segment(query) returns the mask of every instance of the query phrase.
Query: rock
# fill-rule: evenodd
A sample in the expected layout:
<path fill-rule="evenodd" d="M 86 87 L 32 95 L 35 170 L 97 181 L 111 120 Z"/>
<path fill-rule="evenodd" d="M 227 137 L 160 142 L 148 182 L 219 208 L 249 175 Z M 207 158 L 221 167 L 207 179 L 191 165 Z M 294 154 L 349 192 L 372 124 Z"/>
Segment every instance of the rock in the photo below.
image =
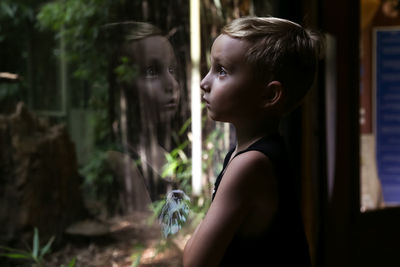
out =
<path fill-rule="evenodd" d="M 98 221 L 92 220 L 84 220 L 73 224 L 68 227 L 65 232 L 68 234 L 73 235 L 90 236 L 88 237 L 106 235 L 110 233 L 109 226 L 104 223 Z"/>

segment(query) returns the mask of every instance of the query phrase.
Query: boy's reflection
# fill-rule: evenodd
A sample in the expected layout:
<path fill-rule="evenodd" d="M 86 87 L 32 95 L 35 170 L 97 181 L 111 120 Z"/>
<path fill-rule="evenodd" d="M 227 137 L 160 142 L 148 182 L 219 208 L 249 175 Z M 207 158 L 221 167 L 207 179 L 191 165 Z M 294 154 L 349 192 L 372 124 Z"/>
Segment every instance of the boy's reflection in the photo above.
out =
<path fill-rule="evenodd" d="M 143 200 L 150 201 L 143 184 L 144 180 L 153 200 L 161 193 L 165 193 L 165 186 L 159 177 L 165 161 L 165 152 L 171 150 L 171 134 L 178 108 L 180 93 L 180 89 L 176 74 L 176 60 L 173 49 L 168 39 L 161 35 L 161 31 L 154 26 L 146 23 L 131 22 L 131 23 L 112 24 L 107 27 L 114 29 L 122 38 L 122 43 L 114 59 L 114 64 L 117 84 L 120 89 L 120 126 L 122 143 L 125 149 L 136 158 L 140 159 L 139 169 L 131 166 L 131 159 L 124 155 L 124 176 L 126 191 L 126 203 L 128 210 L 143 209 Z"/>

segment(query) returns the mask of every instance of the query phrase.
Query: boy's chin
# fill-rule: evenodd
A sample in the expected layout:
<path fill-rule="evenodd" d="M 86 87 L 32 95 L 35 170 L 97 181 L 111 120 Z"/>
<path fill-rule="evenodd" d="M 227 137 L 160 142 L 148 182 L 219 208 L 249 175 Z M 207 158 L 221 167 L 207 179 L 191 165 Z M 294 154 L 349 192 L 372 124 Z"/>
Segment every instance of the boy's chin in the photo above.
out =
<path fill-rule="evenodd" d="M 209 110 L 207 110 L 207 114 L 209 119 L 216 121 L 218 121 L 218 120 L 214 113 Z"/>
<path fill-rule="evenodd" d="M 209 111 L 208 112 L 208 116 L 211 120 L 219 122 L 229 122 L 227 121 L 213 113 Z"/>

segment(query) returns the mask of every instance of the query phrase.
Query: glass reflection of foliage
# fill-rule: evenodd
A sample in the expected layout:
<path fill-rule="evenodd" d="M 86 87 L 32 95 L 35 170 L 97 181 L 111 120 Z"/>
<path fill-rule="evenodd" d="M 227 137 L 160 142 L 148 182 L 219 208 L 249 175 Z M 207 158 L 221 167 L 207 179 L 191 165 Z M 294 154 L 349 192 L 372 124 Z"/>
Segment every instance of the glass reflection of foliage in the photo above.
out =
<path fill-rule="evenodd" d="M 85 178 L 82 185 L 82 189 L 88 206 L 92 215 L 115 214 L 120 208 L 118 201 L 118 189 L 114 180 L 113 174 L 107 160 L 107 153 L 99 150 L 93 153 L 90 161 L 86 165 L 81 168 L 80 172 Z"/>
<path fill-rule="evenodd" d="M 132 83 L 135 78 L 138 74 L 137 75 L 138 70 L 136 66 L 130 63 L 130 62 L 128 57 L 123 57 L 120 59 L 121 63 L 116 67 L 114 71 L 117 77 L 116 78 L 119 83 Z"/>

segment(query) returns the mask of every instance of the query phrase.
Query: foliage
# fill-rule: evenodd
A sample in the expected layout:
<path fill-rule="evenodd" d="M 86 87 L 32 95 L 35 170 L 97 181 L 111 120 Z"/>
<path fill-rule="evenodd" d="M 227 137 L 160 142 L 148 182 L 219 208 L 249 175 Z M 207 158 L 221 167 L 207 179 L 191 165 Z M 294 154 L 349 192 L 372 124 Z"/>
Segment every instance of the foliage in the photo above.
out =
<path fill-rule="evenodd" d="M 202 195 L 195 201 L 191 202 L 189 197 L 184 193 L 191 194 L 191 157 L 187 155 L 187 148 L 190 142 L 187 139 L 179 144 L 179 139 L 187 132 L 187 128 L 190 126 L 191 120 L 189 119 L 183 126 L 175 138 L 178 144 L 170 153 L 166 153 L 166 163 L 163 168 L 162 177 L 175 183 L 180 190 L 172 190 L 165 199 L 153 203 L 151 207 L 153 211 L 153 215 L 150 219 L 150 223 L 158 216 L 162 227 L 164 238 L 175 234 L 181 229 L 188 219 L 195 225 L 203 218 L 209 206 L 211 201 L 208 187 L 204 190 Z M 221 167 L 219 165 L 215 166 L 214 159 L 218 151 L 217 147 L 212 144 L 217 144 L 219 140 L 223 137 L 223 133 L 219 129 L 215 128 L 207 137 L 205 141 L 206 146 L 203 150 L 203 165 L 202 163 L 203 172 L 207 173 L 208 170 Z M 189 209 L 191 212 L 189 215 Z"/>
<path fill-rule="evenodd" d="M 204 172 L 211 171 L 210 173 L 214 176 L 222 169 L 222 161 L 219 159 L 223 159 L 221 153 L 218 143 L 224 138 L 224 134 L 221 129 L 217 128 L 214 128 L 208 135 L 206 139 L 205 140 L 205 148 L 203 152 L 203 155 L 202 168 Z"/>
<path fill-rule="evenodd" d="M 39 231 L 35 226 L 32 244 L 32 249 L 28 245 L 28 249 L 24 250 L 1 246 L 0 247 L 4 252 L 0 253 L 0 257 L 5 257 L 10 259 L 23 260 L 28 262 L 33 263 L 38 267 L 44 267 L 44 256 L 51 252 L 51 247 L 54 241 L 54 236 L 50 238 L 46 244 L 42 247 L 40 247 L 40 242 Z M 76 258 L 74 258 L 68 263 L 67 267 L 74 267 L 76 262 Z M 64 265 L 59 266 L 64 267 Z"/>
<path fill-rule="evenodd" d="M 188 129 L 191 124 L 191 118 L 189 118 L 183 125 L 176 136 L 176 133 L 174 136 L 175 141 L 179 145 L 170 152 L 165 154 L 166 162 L 163 168 L 161 176 L 166 179 L 168 179 L 177 184 L 179 188 L 188 194 L 191 194 L 191 186 L 190 182 L 191 178 L 191 160 L 190 156 L 187 156 L 187 148 L 190 143 L 188 139 L 181 141 L 182 137 L 184 136 Z"/>
<path fill-rule="evenodd" d="M 75 257 L 68 263 L 67 267 L 74 267 L 76 262 L 76 258 Z M 59 266 L 62 267 L 64 267 L 64 265 Z"/>
<path fill-rule="evenodd" d="M 177 139 L 178 143 L 177 147 L 165 155 L 166 159 L 166 163 L 163 168 L 162 177 L 168 179 L 178 184 L 178 188 L 191 195 L 191 157 L 187 155 L 187 148 L 190 143 L 188 139 L 179 143 L 179 139 L 186 131 L 191 122 L 190 118 L 184 125 L 179 132 Z M 204 173 L 211 169 L 220 168 L 220 165 L 214 166 L 214 159 L 218 151 L 218 150 L 216 145 L 221 138 L 223 138 L 223 134 L 221 130 L 216 128 L 209 133 L 205 139 L 205 144 L 206 144 L 202 157 L 203 160 L 202 169 Z"/>
<path fill-rule="evenodd" d="M 186 192 L 190 194 L 191 190 L 190 177 L 191 179 L 191 158 L 187 156 L 185 150 L 189 144 L 189 140 L 185 140 L 182 144 L 180 144 L 174 149 L 170 153 L 166 153 L 165 158 L 166 156 L 166 163 L 163 168 L 162 177 L 167 178 L 174 182 L 179 184 L 179 188 Z"/>
<path fill-rule="evenodd" d="M 93 140 L 94 144 L 97 149 L 102 151 L 106 151 L 117 146 L 113 143 L 111 137 L 111 127 L 109 127 L 110 121 L 108 112 L 106 108 L 102 109 L 99 108 L 93 111 L 94 115 L 90 117 L 90 121 L 89 122 L 90 126 L 93 130 L 94 135 Z M 106 105 L 105 102 L 107 101 L 104 93 L 99 90 L 98 94 L 93 95 L 91 100 L 92 106 L 99 106 Z M 93 153 L 96 154 L 96 152 Z"/>
<path fill-rule="evenodd" d="M 110 90 L 107 76 L 109 65 L 109 45 L 101 41 L 102 35 L 102 26 L 107 23 L 110 18 L 109 13 L 117 6 L 123 4 L 118 1 L 104 0 L 56 0 L 44 4 L 37 15 L 38 25 L 39 30 L 50 30 L 56 33 L 56 38 L 64 40 L 66 48 L 64 54 L 70 68 L 73 72 L 71 78 L 77 81 L 83 81 L 84 88 L 78 86 L 70 87 L 74 90 L 81 90 L 85 88 L 89 93 L 88 108 L 96 114 L 91 119 L 89 127 L 93 128 L 94 150 L 90 159 L 80 170 L 84 180 L 83 187 L 86 198 L 104 204 L 112 213 L 115 209 L 116 197 L 115 180 L 107 164 L 107 150 L 115 148 L 115 144 L 111 124 L 115 118 L 110 118 L 110 110 L 114 109 L 114 103 L 110 103 Z M 123 64 L 118 70 L 118 75 L 125 77 L 130 74 L 126 72 Z M 59 55 L 60 51 L 54 51 Z"/>
<path fill-rule="evenodd" d="M 32 248 L 27 250 L 23 250 L 6 247 L 0 247 L 2 249 L 7 252 L 0 254 L 0 256 L 6 257 L 12 259 L 20 259 L 35 263 L 37 266 L 42 267 L 43 265 L 43 256 L 50 252 L 50 249 L 52 244 L 54 240 L 54 237 L 51 237 L 47 243 L 42 247 L 40 247 L 39 233 L 37 228 L 35 226 L 32 244 Z"/>
<path fill-rule="evenodd" d="M 114 194 L 118 192 L 115 189 L 115 181 L 112 173 L 108 165 L 108 161 L 107 159 L 108 155 L 106 151 L 102 151 L 98 150 L 93 153 L 90 161 L 84 166 L 80 169 L 80 173 L 85 177 L 83 185 L 83 190 L 87 199 L 94 201 L 97 201 L 106 206 L 111 213 L 114 212 L 117 207 L 115 203 L 117 198 Z"/>
<path fill-rule="evenodd" d="M 117 80 L 122 83 L 126 83 L 129 84 L 134 81 L 138 73 L 138 71 L 137 67 L 130 62 L 128 57 L 122 57 L 121 59 L 121 63 L 120 65 L 116 67 L 114 71 L 117 77 Z"/>
<path fill-rule="evenodd" d="M 110 185 L 113 179 L 111 174 L 108 171 L 106 162 L 107 160 L 107 152 L 97 151 L 93 154 L 91 161 L 81 169 L 81 173 L 86 176 L 85 186 L 92 187 L 95 183 L 98 185 L 103 185 L 98 188 L 95 188 L 95 191 L 92 192 L 95 197 L 99 197 L 104 193 L 102 189 Z M 98 180 L 100 178 L 103 180 Z"/>
<path fill-rule="evenodd" d="M 23 24 L 27 21 L 33 22 L 35 19 L 35 15 L 34 8 L 32 8 L 32 5 L 28 3 L 24 3 L 24 1 L 6 0 L 2 0 L 0 3 L 0 20 L 7 19 L 8 19 L 8 22 L 13 24 L 14 25 L 18 25 Z M 3 38 L 7 38 L 7 36 L 3 36 L 3 35 L 0 38 L 0 42 Z M 36 1 L 39 2 L 41 1 Z"/>
<path fill-rule="evenodd" d="M 143 245 L 139 244 L 135 246 L 134 251 L 131 256 L 132 262 L 131 267 L 139 267 L 140 265 L 140 261 L 144 251 L 145 247 Z"/>
<path fill-rule="evenodd" d="M 103 145 L 109 143 L 111 138 L 110 119 L 107 112 L 110 108 L 109 104 L 109 91 L 107 77 L 109 56 L 107 52 L 107 45 L 99 41 L 99 35 L 101 35 L 101 26 L 107 22 L 110 6 L 113 1 L 103 0 L 92 0 L 88 1 L 76 0 L 68 0 L 64 1 L 56 0 L 44 4 L 40 9 L 37 15 L 37 25 L 40 30 L 50 30 L 54 32 L 57 39 L 63 39 L 66 48 L 64 52 L 55 49 L 55 54 L 61 56 L 61 52 L 63 52 L 69 66 L 69 70 L 73 70 L 72 77 L 75 81 L 84 81 L 84 87 L 80 86 L 76 86 L 70 87 L 74 90 L 81 90 L 85 88 L 90 92 L 90 98 L 88 104 L 90 109 L 101 112 L 100 116 L 96 116 L 94 123 L 97 128 L 104 129 L 100 135 L 95 136 L 95 142 Z M 93 131 L 97 134 L 99 131 Z"/>
<path fill-rule="evenodd" d="M 75 77 L 82 79 L 91 80 L 94 78 L 101 78 L 102 74 L 107 73 L 102 71 L 106 63 L 106 58 L 99 56 L 105 53 L 99 53 L 97 40 L 101 25 L 105 23 L 108 17 L 109 6 L 112 1 L 102 0 L 91 0 L 87 1 L 77 0 L 69 0 L 65 1 L 57 1 L 49 2 L 42 6 L 37 16 L 39 28 L 43 30 L 52 30 L 57 33 L 57 38 L 64 38 L 67 48 L 67 58 L 70 63 L 75 63 L 76 70 L 74 72 Z"/>

